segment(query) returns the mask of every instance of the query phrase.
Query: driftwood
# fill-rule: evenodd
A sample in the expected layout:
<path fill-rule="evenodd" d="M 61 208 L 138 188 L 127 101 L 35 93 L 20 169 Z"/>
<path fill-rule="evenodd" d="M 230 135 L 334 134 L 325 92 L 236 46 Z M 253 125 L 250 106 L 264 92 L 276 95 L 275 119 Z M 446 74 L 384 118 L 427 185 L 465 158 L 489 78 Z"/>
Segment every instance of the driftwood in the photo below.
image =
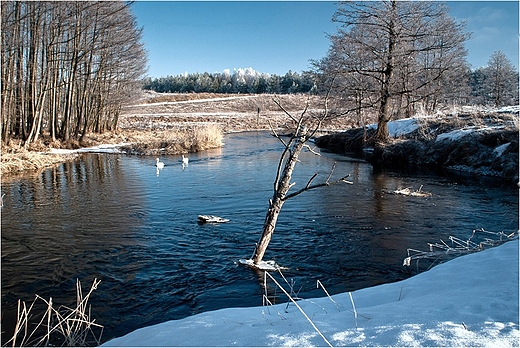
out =
<path fill-rule="evenodd" d="M 416 197 L 431 197 L 433 193 L 422 191 L 422 184 L 419 189 L 414 191 L 409 188 L 399 189 L 392 191 L 386 190 L 383 192 L 387 193 L 399 195 L 411 196 Z"/>

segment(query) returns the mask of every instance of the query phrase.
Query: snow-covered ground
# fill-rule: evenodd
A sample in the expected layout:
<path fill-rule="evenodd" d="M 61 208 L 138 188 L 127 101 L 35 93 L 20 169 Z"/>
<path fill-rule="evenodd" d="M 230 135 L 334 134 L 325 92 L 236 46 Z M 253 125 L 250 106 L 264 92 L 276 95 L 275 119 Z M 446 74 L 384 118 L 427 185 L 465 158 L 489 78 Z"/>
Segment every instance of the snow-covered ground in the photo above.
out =
<path fill-rule="evenodd" d="M 151 106 L 170 105 L 184 104 L 203 103 L 208 102 L 223 101 L 248 98 L 253 98 L 256 96 L 254 95 L 246 95 L 244 96 L 237 96 L 227 97 L 215 98 L 201 99 L 197 99 L 181 101 L 160 102 L 154 103 L 150 103 L 130 105 L 126 106 L 127 107 L 136 107 L 143 106 L 147 107 Z"/>
<path fill-rule="evenodd" d="M 403 135 L 411 133 L 418 128 L 417 119 L 415 118 L 407 118 L 391 121 L 388 124 L 388 132 L 390 137 L 395 138 L 399 137 Z M 372 124 L 366 127 L 369 129 L 376 129 L 378 124 Z"/>
<path fill-rule="evenodd" d="M 96 146 L 80 148 L 78 149 L 59 149 L 51 148 L 49 152 L 51 154 L 62 154 L 85 153 L 122 153 L 119 149 L 121 147 L 130 144 L 128 143 L 122 143 L 118 144 L 104 144 Z"/>
<path fill-rule="evenodd" d="M 520 343 L 519 318 L 519 241 L 514 240 L 497 247 L 457 258 L 403 281 L 335 295 L 330 298 L 304 299 L 296 302 L 301 310 L 294 303 L 250 308 L 232 308 L 203 313 L 180 320 L 175 320 L 137 330 L 120 338 L 108 341 L 104 346 L 328 346 L 457 346 L 518 347 Z"/>
<path fill-rule="evenodd" d="M 396 138 L 411 133 L 419 127 L 418 120 L 423 119 L 433 119 L 440 116 L 438 115 L 429 115 L 424 116 L 419 116 L 390 121 L 388 124 L 389 137 Z M 443 134 L 439 135 L 436 140 L 444 140 L 442 139 L 456 140 L 464 136 L 473 132 L 494 129 L 501 129 L 506 127 L 503 125 L 498 125 L 495 127 L 476 127 L 478 126 L 467 127 Z M 462 106 L 459 111 L 466 112 L 471 112 L 478 113 L 476 112 L 489 113 L 505 113 L 518 114 L 520 111 L 520 105 L 510 106 L 498 108 L 491 108 L 471 106 Z M 368 129 L 376 129 L 378 124 L 372 124 L 367 126 Z"/>

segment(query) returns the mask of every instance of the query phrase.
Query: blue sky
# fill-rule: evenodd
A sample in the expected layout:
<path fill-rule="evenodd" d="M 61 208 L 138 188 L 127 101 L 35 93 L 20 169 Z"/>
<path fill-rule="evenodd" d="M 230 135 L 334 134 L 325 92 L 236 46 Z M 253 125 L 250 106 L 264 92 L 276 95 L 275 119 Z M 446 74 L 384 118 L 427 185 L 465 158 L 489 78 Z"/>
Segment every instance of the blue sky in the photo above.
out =
<path fill-rule="evenodd" d="M 149 76 L 154 77 L 200 72 L 221 72 L 225 69 L 244 68 L 251 67 L 260 72 L 283 75 L 290 70 L 298 72 L 309 69 L 309 60 L 322 58 L 326 55 L 329 45 L 327 35 L 336 32 L 336 25 L 330 21 L 337 7 L 336 2 L 320 1 L 173 1 L 136 1 L 131 8 L 137 19 L 138 26 L 144 28 L 143 41 L 148 52 Z M 454 18 L 467 21 L 467 30 L 473 33 L 472 39 L 467 43 L 469 63 L 475 68 L 486 65 L 493 51 L 502 50 L 518 70 L 519 52 L 519 6 L 517 1 L 500 2 L 496 1 L 457 1 L 447 3 Z"/>

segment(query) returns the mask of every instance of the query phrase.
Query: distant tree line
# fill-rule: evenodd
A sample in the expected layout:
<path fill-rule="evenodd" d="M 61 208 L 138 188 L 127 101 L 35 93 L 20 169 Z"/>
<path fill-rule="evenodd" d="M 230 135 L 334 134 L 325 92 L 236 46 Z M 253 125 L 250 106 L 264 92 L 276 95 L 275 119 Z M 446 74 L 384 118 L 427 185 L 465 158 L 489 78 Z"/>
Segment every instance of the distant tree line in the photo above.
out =
<path fill-rule="evenodd" d="M 86 1 L 71 2 L 49 1 L 1 1 L 1 113 L 0 132 L 2 141 L 7 143 L 14 138 L 20 138 L 25 145 L 35 141 L 44 133 L 49 134 L 52 140 L 81 140 L 88 131 L 101 132 L 116 128 L 122 104 L 134 96 L 146 71 L 146 54 L 141 41 L 141 31 L 137 29 L 136 22 L 125 1 Z"/>
<path fill-rule="evenodd" d="M 227 94 L 240 93 L 244 94 L 271 93 L 281 94 L 304 93 L 318 94 L 324 92 L 326 88 L 324 81 L 335 75 L 326 71 L 327 60 L 332 58 L 327 57 L 322 60 L 313 62 L 315 70 L 299 73 L 290 71 L 282 76 L 258 72 L 251 68 L 245 69 L 235 69 L 232 74 L 228 69 L 221 73 L 195 73 L 157 78 L 146 77 L 143 81 L 143 89 L 155 91 L 161 93 L 223 93 Z M 443 104 L 461 103 L 498 106 L 511 105 L 517 105 L 519 101 L 518 88 L 519 74 L 503 52 L 497 51 L 491 57 L 487 66 L 471 71 L 466 63 L 454 75 L 452 81 L 444 81 L 444 92 L 439 95 Z M 349 92 L 354 100 L 357 92 L 359 102 L 361 94 L 361 79 L 351 75 L 342 82 L 338 83 L 339 88 L 345 92 Z M 414 110 L 410 106 L 400 112 L 408 115 Z M 438 106 L 439 101 L 434 98 L 429 110 Z M 348 89 L 349 83 L 358 86 L 352 91 Z M 369 90 L 364 90 L 365 95 L 369 94 Z M 336 79 L 342 79 L 336 74 Z"/>
<path fill-rule="evenodd" d="M 272 93 L 281 94 L 304 93 L 311 93 L 316 91 L 315 80 L 313 75 L 309 72 L 300 73 L 289 71 L 283 76 L 258 72 L 251 68 L 245 69 L 235 69 L 232 74 L 229 70 L 225 70 L 221 73 L 192 73 L 151 79 L 147 77 L 142 88 L 162 93 L 198 93 L 202 92 L 217 93 L 224 93 L 228 94 L 232 93 L 253 94 Z"/>

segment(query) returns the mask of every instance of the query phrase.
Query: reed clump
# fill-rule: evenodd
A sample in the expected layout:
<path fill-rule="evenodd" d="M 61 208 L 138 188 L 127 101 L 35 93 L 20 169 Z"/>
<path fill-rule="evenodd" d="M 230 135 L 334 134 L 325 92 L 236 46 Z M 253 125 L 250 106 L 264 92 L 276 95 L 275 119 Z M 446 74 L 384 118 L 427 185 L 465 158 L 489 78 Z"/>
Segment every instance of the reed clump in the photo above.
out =
<path fill-rule="evenodd" d="M 130 154 L 145 155 L 169 155 L 201 151 L 222 146 L 223 133 L 220 127 L 216 124 L 200 124 L 184 125 L 168 129 L 154 130 L 143 130 L 135 133 L 127 138 L 131 144 L 120 147 L 122 150 Z"/>
<path fill-rule="evenodd" d="M 101 344 L 101 338 L 103 331 L 103 326 L 95 323 L 95 319 L 91 319 L 91 308 L 88 301 L 92 293 L 102 281 L 95 279 L 88 293 L 83 295 L 80 281 L 76 280 L 76 305 L 73 309 L 65 306 L 56 307 L 51 297 L 48 301 L 37 294 L 29 306 L 23 301 L 19 300 L 18 304 L 17 321 L 13 336 L 6 344 L 13 347 L 18 346 L 44 346 L 55 345 L 58 341 L 64 346 L 74 346 L 76 347 Z M 35 305 L 41 305 L 42 302 L 46 308 L 43 314 L 35 314 Z"/>
<path fill-rule="evenodd" d="M 201 151 L 222 146 L 223 132 L 220 126 L 214 123 L 192 123 L 194 124 L 174 125 L 165 129 L 157 129 L 149 130 L 137 129 L 121 130 L 99 134 L 93 134 L 86 137 L 82 144 L 70 144 L 39 142 L 28 148 L 13 142 L 8 146 L 2 143 L 0 167 L 1 174 L 11 176 L 15 174 L 41 170 L 76 158 L 79 154 L 74 152 L 66 154 L 49 153 L 52 148 L 62 148 L 75 149 L 103 144 L 122 144 L 120 149 L 128 154 L 147 155 L 169 155 Z"/>

